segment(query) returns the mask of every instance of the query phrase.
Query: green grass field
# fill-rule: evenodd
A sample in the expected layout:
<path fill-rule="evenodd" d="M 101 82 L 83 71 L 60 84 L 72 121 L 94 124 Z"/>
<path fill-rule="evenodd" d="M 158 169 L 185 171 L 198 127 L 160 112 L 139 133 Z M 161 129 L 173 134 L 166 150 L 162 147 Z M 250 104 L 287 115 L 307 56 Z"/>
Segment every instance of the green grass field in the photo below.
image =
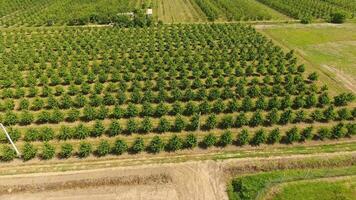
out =
<path fill-rule="evenodd" d="M 327 178 L 330 180 L 335 180 L 345 176 L 351 176 L 355 174 L 355 167 L 347 167 L 345 168 L 326 168 L 314 169 L 292 170 L 284 170 L 268 172 L 262 172 L 262 173 L 239 176 L 232 180 L 228 188 L 228 192 L 230 200 L 259 199 L 271 199 L 274 193 L 278 193 L 275 199 L 281 200 L 292 199 L 316 199 L 322 200 L 331 199 L 347 199 L 348 196 L 352 196 L 354 192 L 352 191 L 355 186 L 355 179 L 352 180 L 352 186 L 342 186 L 342 182 L 338 183 L 334 183 L 334 185 L 329 185 L 324 182 L 318 180 L 318 179 Z M 337 195 L 346 198 L 325 198 L 325 195 Z M 277 187 L 284 184 L 288 186 L 282 189 L 279 194 Z M 334 194 L 334 191 L 339 191 L 339 194 Z M 325 194 L 322 196 L 318 195 Z M 315 182 L 311 181 L 315 180 Z"/>
<path fill-rule="evenodd" d="M 334 26 L 334 25 L 327 26 L 317 25 L 303 26 L 299 25 L 281 26 L 277 26 L 269 28 L 264 28 L 260 30 L 281 45 L 289 49 L 293 49 L 307 62 L 309 70 L 321 72 L 321 81 L 328 85 L 330 89 L 336 92 L 341 92 L 347 89 L 354 91 L 356 83 L 355 81 L 356 73 L 356 25 L 351 23 L 352 24 L 347 24 Z"/>
<path fill-rule="evenodd" d="M 353 177 L 347 177 L 339 179 L 338 178 L 334 179 L 330 179 L 313 181 L 303 181 L 292 183 L 286 184 L 288 185 L 282 187 L 280 191 L 274 196 L 273 200 L 297 200 L 301 199 L 306 200 L 316 200 L 314 199 L 323 200 L 333 200 L 337 199 L 350 200 L 355 199 L 356 193 L 356 177 L 352 176 Z"/>

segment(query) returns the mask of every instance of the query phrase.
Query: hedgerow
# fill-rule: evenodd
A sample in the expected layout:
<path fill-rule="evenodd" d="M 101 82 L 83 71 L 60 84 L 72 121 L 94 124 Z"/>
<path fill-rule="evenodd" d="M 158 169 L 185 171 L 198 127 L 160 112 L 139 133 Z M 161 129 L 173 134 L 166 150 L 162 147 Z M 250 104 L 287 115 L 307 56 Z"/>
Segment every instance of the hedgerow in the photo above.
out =
<path fill-rule="evenodd" d="M 212 132 L 208 133 L 202 138 L 198 140 L 194 133 L 190 133 L 185 136 L 181 136 L 174 134 L 169 139 L 165 139 L 157 135 L 153 137 L 146 143 L 144 139 L 140 137 L 136 138 L 130 145 L 125 139 L 118 139 L 113 142 L 106 140 L 100 140 L 99 144 L 95 146 L 88 142 L 81 142 L 75 152 L 73 145 L 69 143 L 65 143 L 61 144 L 60 148 L 56 148 L 53 144 L 46 142 L 41 148 L 40 154 L 38 154 L 38 148 L 29 143 L 25 143 L 21 150 L 23 160 L 30 160 L 38 156 L 43 159 L 52 159 L 56 154 L 60 158 L 65 159 L 75 155 L 81 158 L 84 158 L 92 154 L 101 157 L 111 154 L 116 155 L 121 155 L 127 152 L 138 154 L 144 151 L 156 154 L 164 150 L 168 152 L 174 152 L 185 149 L 193 149 L 199 144 L 201 148 L 218 147 L 225 147 L 229 145 L 234 145 L 241 146 L 249 144 L 253 146 L 257 146 L 265 144 L 285 143 L 283 144 L 300 143 L 310 140 L 332 140 L 350 137 L 356 134 L 356 125 L 353 123 L 345 123 L 341 122 L 331 127 L 325 126 L 317 128 L 311 127 L 302 128 L 294 127 L 281 131 L 277 128 L 267 130 L 263 128 L 250 132 L 246 129 L 242 129 L 240 132 L 234 133 L 228 130 L 217 135 Z M 5 146 L 0 156 L 3 161 L 10 161 L 14 159 L 17 153 L 8 146 Z"/>

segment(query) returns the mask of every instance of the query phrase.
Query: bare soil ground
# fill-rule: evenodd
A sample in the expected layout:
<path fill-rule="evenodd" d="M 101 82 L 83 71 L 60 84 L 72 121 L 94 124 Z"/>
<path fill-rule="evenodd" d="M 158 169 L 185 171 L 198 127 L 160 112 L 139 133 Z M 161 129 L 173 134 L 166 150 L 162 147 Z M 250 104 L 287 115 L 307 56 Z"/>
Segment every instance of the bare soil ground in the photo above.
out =
<path fill-rule="evenodd" d="M 356 152 L 339 152 L 337 153 L 329 153 L 309 155 L 297 155 L 281 157 L 261 158 L 252 158 L 234 159 L 215 161 L 194 161 L 179 163 L 154 164 L 139 166 L 131 166 L 80 171 L 56 172 L 1 176 L 0 179 L 0 199 L 9 200 L 15 199 L 28 200 L 51 199 L 55 200 L 74 199 L 81 199 L 85 200 L 98 199 L 104 200 L 111 199 L 143 199 L 148 200 L 158 199 L 176 200 L 174 199 L 221 200 L 228 199 L 226 192 L 226 185 L 228 180 L 235 175 L 255 171 L 299 167 L 303 167 L 301 164 L 307 159 L 317 158 L 325 160 L 325 163 L 330 163 L 326 160 L 331 157 L 348 155 L 352 160 L 346 164 L 351 165 L 355 164 L 356 158 Z M 339 162 L 344 165 L 345 163 Z"/>
<path fill-rule="evenodd" d="M 19 199 L 23 200 L 34 199 L 105 199 L 164 199 L 170 200 L 181 199 L 227 199 L 224 188 L 226 183 L 219 181 L 220 171 L 215 162 L 210 162 L 195 162 L 189 163 L 143 166 L 116 168 L 111 169 L 57 173 L 47 173 L 9 176 L 0 178 L 0 199 Z"/>

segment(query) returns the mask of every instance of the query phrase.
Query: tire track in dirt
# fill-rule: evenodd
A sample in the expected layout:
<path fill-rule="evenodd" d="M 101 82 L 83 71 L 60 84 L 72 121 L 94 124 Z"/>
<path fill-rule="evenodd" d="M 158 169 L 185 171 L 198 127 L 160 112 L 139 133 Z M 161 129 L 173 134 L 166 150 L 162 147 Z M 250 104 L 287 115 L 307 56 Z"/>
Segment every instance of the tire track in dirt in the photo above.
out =
<path fill-rule="evenodd" d="M 330 66 L 326 65 L 322 65 L 322 67 L 326 69 L 336 75 L 335 76 L 336 81 L 340 81 L 346 88 L 350 90 L 354 93 L 356 93 L 356 82 L 354 78 L 350 75 L 347 74 L 342 71 Z"/>

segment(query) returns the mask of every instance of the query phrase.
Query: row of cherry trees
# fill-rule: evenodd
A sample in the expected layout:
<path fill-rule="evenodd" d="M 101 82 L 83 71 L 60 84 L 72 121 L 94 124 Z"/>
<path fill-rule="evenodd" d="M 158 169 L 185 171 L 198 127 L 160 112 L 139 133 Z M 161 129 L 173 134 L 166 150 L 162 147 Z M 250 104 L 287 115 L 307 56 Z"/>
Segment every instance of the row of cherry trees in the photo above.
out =
<path fill-rule="evenodd" d="M 321 127 L 317 129 L 312 126 L 304 128 L 293 127 L 284 132 L 277 128 L 267 131 L 264 129 L 259 129 L 252 134 L 246 129 L 241 130 L 237 135 L 228 130 L 217 136 L 213 133 L 209 133 L 199 140 L 195 134 L 189 133 L 185 137 L 173 135 L 166 141 L 159 136 L 154 136 L 147 142 L 141 137 L 136 138 L 130 145 L 124 139 L 116 139 L 113 143 L 107 140 L 101 140 L 95 149 L 91 143 L 83 141 L 76 148 L 76 152 L 72 143 L 62 143 L 59 148 L 50 143 L 46 142 L 39 148 L 30 143 L 25 143 L 22 148 L 22 159 L 26 161 L 35 158 L 37 155 L 40 159 L 47 160 L 57 157 L 64 159 L 74 156 L 83 158 L 93 154 L 99 157 L 106 156 L 110 154 L 117 155 L 121 155 L 127 152 L 134 153 L 140 153 L 144 151 L 155 154 L 164 151 L 173 152 L 184 149 L 192 149 L 198 146 L 202 148 L 208 148 L 214 146 L 224 147 L 232 144 L 241 146 L 249 144 L 254 146 L 258 146 L 265 143 L 267 144 L 284 143 L 289 144 L 297 142 L 302 142 L 313 139 L 321 140 L 330 139 L 339 139 L 345 137 L 350 137 L 356 134 L 356 125 L 351 123 L 348 124 L 340 123 L 330 128 L 328 127 Z M 0 157 L 2 161 L 12 161 L 16 156 L 16 152 L 8 146 L 5 146 Z"/>

